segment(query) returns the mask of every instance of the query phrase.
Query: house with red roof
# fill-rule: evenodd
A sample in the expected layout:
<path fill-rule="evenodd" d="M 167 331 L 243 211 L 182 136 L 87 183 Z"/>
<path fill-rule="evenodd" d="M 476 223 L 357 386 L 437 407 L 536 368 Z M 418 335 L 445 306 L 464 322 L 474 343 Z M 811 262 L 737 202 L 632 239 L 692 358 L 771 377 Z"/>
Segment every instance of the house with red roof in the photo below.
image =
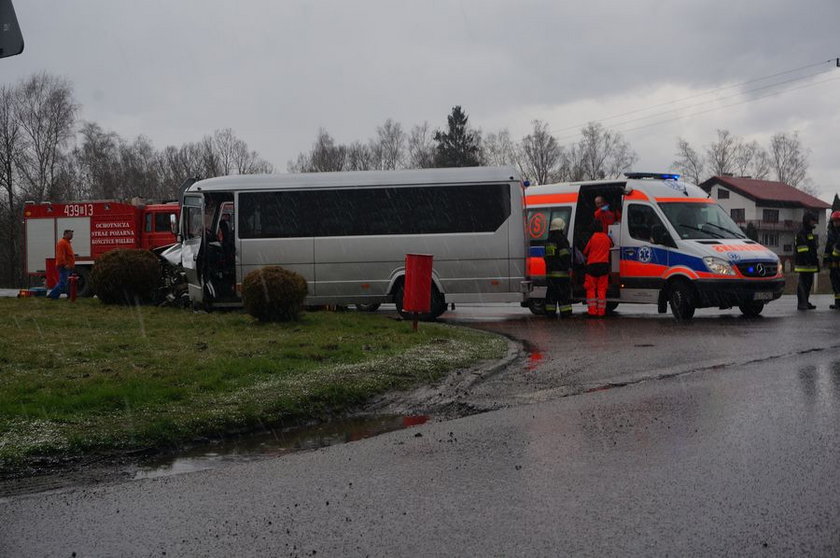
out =
<path fill-rule="evenodd" d="M 820 255 L 823 247 L 826 227 L 826 210 L 830 209 L 831 205 L 802 191 L 782 182 L 724 175 L 712 177 L 699 185 L 727 211 L 735 222 L 744 229 L 753 228 L 757 234 L 757 241 L 774 251 L 780 258 L 786 269 L 791 269 L 794 252 L 794 236 L 801 226 L 804 213 L 809 210 L 818 216 L 819 222 L 815 231 L 820 241 Z"/>

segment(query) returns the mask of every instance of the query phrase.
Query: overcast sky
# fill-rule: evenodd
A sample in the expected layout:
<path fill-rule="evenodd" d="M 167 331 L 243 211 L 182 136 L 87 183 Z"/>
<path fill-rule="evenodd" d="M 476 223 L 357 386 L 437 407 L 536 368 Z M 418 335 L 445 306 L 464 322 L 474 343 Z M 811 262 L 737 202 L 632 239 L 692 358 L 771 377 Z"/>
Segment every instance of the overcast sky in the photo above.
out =
<path fill-rule="evenodd" d="M 810 153 L 810 178 L 827 202 L 840 188 L 840 71 L 832 60 L 840 56 L 840 0 L 516 0 L 225 0 L 13 0 L 26 42 L 24 53 L 0 63 L 0 84 L 13 84 L 41 70 L 70 79 L 83 118 L 130 139 L 145 134 L 157 148 L 194 141 L 215 130 L 229 127 L 281 173 L 300 151 L 308 151 L 322 126 L 339 142 L 366 141 L 388 117 L 400 122 L 406 130 L 425 121 L 433 128 L 443 128 L 452 106 L 462 105 L 474 126 L 486 134 L 507 128 L 517 140 L 530 131 L 533 119 L 544 120 L 561 143 L 573 143 L 581 126 L 592 119 L 621 132 L 640 156 L 635 170 L 662 171 L 671 169 L 677 137 L 684 137 L 698 150 L 714 140 L 719 127 L 766 146 L 772 133 L 797 131 Z M 786 72 L 771 79 L 738 84 Z"/>

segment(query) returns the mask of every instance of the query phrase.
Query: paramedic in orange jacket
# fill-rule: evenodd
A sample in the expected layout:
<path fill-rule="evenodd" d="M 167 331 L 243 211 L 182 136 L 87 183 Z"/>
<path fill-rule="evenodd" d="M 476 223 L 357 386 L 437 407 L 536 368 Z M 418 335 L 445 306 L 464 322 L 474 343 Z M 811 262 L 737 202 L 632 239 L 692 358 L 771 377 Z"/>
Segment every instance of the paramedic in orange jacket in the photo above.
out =
<path fill-rule="evenodd" d="M 54 299 L 58 299 L 62 293 L 66 290 L 69 276 L 75 267 L 75 257 L 71 243 L 73 236 L 73 230 L 64 230 L 63 236 L 58 242 L 56 246 L 56 267 L 59 273 L 59 278 L 58 282 L 52 290 L 48 293 L 48 297 Z"/>
<path fill-rule="evenodd" d="M 605 232 L 600 221 L 595 220 L 592 225 L 592 235 L 583 252 L 586 259 L 586 272 L 584 285 L 586 292 L 589 317 L 605 317 L 607 304 L 606 297 L 610 267 L 610 249 L 612 245 L 612 240 Z"/>
<path fill-rule="evenodd" d="M 621 213 L 617 210 L 611 210 L 603 196 L 596 196 L 594 202 L 596 206 L 596 210 L 594 213 L 594 219 L 602 224 L 603 232 L 607 233 L 609 226 L 621 220 Z"/>

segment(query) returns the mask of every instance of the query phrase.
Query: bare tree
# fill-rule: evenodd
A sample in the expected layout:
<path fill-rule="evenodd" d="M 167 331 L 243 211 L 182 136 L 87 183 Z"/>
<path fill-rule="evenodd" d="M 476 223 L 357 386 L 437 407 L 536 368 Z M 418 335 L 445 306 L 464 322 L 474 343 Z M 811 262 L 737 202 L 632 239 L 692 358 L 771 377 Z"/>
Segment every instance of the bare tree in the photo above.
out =
<path fill-rule="evenodd" d="M 546 184 L 556 175 L 563 158 L 563 150 L 554 137 L 550 133 L 548 124 L 539 120 L 533 120 L 533 131 L 523 138 L 521 143 L 526 175 L 534 180 L 539 184 Z"/>
<path fill-rule="evenodd" d="M 735 173 L 735 162 L 736 152 L 740 141 L 727 130 L 723 130 L 717 129 L 718 141 L 709 145 L 706 150 L 706 157 L 709 172 L 713 175 L 730 175 Z"/>
<path fill-rule="evenodd" d="M 320 128 L 318 134 L 311 150 L 308 154 L 304 153 L 299 154 L 295 162 L 288 162 L 288 168 L 290 172 L 331 172 L 344 170 L 346 162 L 347 152 L 346 146 L 342 145 L 337 145 L 334 140 L 324 128 Z"/>
<path fill-rule="evenodd" d="M 682 138 L 678 138 L 676 159 L 672 164 L 677 171 L 691 182 L 695 184 L 700 184 L 705 178 L 705 163 L 702 156 L 693 149 L 686 140 Z"/>
<path fill-rule="evenodd" d="M 581 130 L 582 139 L 568 150 L 568 156 L 562 171 L 563 177 L 573 180 L 590 180 L 617 177 L 627 170 L 638 160 L 638 156 L 619 132 L 608 130 L 599 123 L 591 122 Z"/>
<path fill-rule="evenodd" d="M 769 155 L 771 167 L 776 179 L 779 181 L 801 189 L 812 189 L 807 183 L 808 161 L 808 153 L 802 146 L 797 131 L 792 134 L 778 133 L 771 138 Z"/>
<path fill-rule="evenodd" d="M 368 145 L 363 144 L 358 140 L 347 147 L 347 170 L 355 171 L 372 170 L 375 166 L 375 157 Z"/>
<path fill-rule="evenodd" d="M 750 176 L 757 179 L 763 179 L 767 177 L 770 170 L 769 159 L 766 151 L 755 141 L 749 143 L 738 143 L 735 148 L 733 163 L 735 171 L 739 176 Z"/>
<path fill-rule="evenodd" d="M 22 147 L 19 151 L 19 167 L 27 195 L 36 200 L 55 199 L 59 194 L 56 190 L 56 179 L 60 170 L 62 151 L 72 137 L 78 106 L 74 101 L 69 81 L 41 72 L 24 81 L 16 90 L 14 100 L 15 110 L 22 133 Z"/>
<path fill-rule="evenodd" d="M 406 165 L 409 168 L 430 168 L 434 166 L 435 150 L 435 145 L 432 139 L 432 133 L 429 128 L 428 122 L 424 122 L 423 124 L 415 125 L 409 134 L 407 143 L 408 159 Z"/>
<path fill-rule="evenodd" d="M 0 200 L 0 260 L 3 271 L 0 275 L 0 283 L 8 285 L 19 284 L 19 266 L 15 263 L 20 261 L 21 231 L 19 215 L 20 209 L 16 159 L 21 141 L 21 129 L 14 110 L 15 91 L 8 86 L 0 86 L 0 186 L 5 194 L 4 199 Z"/>
<path fill-rule="evenodd" d="M 401 126 L 402 125 L 388 117 L 382 126 L 377 127 L 377 136 L 370 143 L 370 151 L 375 161 L 374 168 L 385 170 L 395 170 L 404 166 L 406 139 L 406 135 Z"/>

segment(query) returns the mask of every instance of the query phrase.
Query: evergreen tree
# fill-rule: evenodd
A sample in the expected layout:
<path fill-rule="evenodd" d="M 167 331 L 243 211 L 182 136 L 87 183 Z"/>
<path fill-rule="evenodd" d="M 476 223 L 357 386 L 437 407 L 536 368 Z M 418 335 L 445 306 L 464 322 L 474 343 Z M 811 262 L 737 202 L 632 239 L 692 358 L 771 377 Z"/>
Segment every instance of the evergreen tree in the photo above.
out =
<path fill-rule="evenodd" d="M 460 106 L 455 106 L 448 118 L 448 132 L 435 131 L 434 139 L 437 143 L 435 155 L 435 167 L 466 167 L 477 166 L 481 165 L 480 154 L 480 133 L 468 128 L 468 117 Z"/>
<path fill-rule="evenodd" d="M 835 194 L 834 199 L 832 203 L 832 212 L 840 210 L 840 196 L 837 195 L 839 194 Z"/>

